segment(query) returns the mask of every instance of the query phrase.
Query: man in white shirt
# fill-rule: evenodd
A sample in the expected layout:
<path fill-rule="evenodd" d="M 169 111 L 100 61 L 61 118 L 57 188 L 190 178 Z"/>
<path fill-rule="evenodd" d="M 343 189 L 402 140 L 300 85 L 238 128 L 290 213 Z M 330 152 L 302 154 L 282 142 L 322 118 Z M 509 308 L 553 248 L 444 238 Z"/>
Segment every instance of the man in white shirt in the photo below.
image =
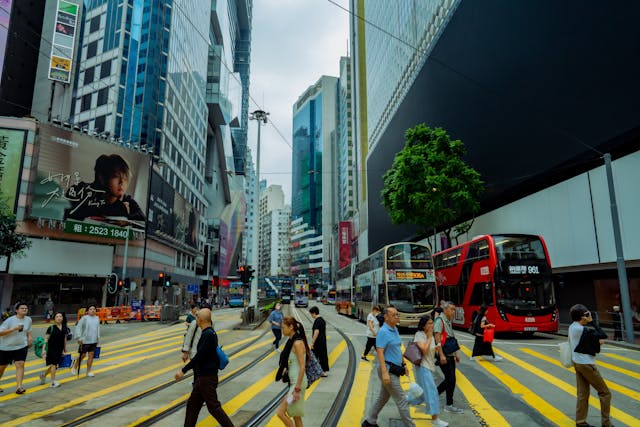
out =
<path fill-rule="evenodd" d="M 76 327 L 76 333 L 79 346 L 79 356 L 72 367 L 72 374 L 77 375 L 80 369 L 82 360 L 86 352 L 87 355 L 87 377 L 93 377 L 96 375 L 91 371 L 95 352 L 99 342 L 100 334 L 100 323 L 99 318 L 96 314 L 96 309 L 95 305 L 89 306 L 85 315 L 81 318 Z"/>
<path fill-rule="evenodd" d="M 572 351 L 572 357 L 576 374 L 577 390 L 576 423 L 577 427 L 594 427 L 587 422 L 590 391 L 590 385 L 597 390 L 600 400 L 602 427 L 611 427 L 610 415 L 611 393 L 595 365 L 595 354 L 600 351 L 600 346 L 604 341 L 600 332 L 587 325 L 593 321 L 590 311 L 583 304 L 577 304 L 570 308 L 570 314 L 573 321 L 568 330 L 569 345 Z M 592 329 L 585 329 L 585 326 Z"/>
<path fill-rule="evenodd" d="M 379 321 L 377 317 L 380 314 L 381 310 L 378 305 L 374 305 L 371 310 L 367 317 L 367 327 L 366 332 L 367 340 L 364 351 L 361 357 L 362 360 L 368 361 L 367 356 L 371 349 L 375 349 L 376 337 L 380 327 Z"/>
<path fill-rule="evenodd" d="M 15 315 L 8 318 L 0 325 L 0 379 L 9 363 L 15 362 L 16 372 L 16 383 L 17 385 L 16 394 L 24 394 L 26 390 L 22 386 L 24 375 L 24 363 L 27 356 L 28 348 L 32 346 L 33 341 L 31 333 L 32 319 L 27 315 L 28 311 L 28 304 L 18 302 Z M 1 388 L 0 392 L 4 392 Z"/>

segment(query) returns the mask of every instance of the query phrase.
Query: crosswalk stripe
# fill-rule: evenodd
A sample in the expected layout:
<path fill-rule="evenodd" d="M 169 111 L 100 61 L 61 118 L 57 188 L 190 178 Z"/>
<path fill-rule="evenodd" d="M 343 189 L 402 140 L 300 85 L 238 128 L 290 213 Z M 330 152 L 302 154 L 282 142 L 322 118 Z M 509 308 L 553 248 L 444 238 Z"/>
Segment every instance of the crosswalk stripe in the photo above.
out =
<path fill-rule="evenodd" d="M 576 396 L 577 392 L 576 387 L 571 385 L 568 383 L 558 379 L 550 374 L 505 352 L 494 349 L 494 352 L 501 355 L 504 358 L 517 365 L 529 373 L 538 377 L 554 385 L 572 396 Z M 611 417 L 616 419 L 628 425 L 633 425 L 637 424 L 637 418 L 630 415 L 612 406 L 610 413 Z M 600 405 L 599 400 L 592 396 L 589 397 L 589 404 L 598 410 L 600 410 Z M 555 420 L 555 416 L 551 416 L 543 412 L 540 412 L 545 416 L 553 421 Z M 539 408 L 532 404 L 533 408 L 539 409 Z"/>
<path fill-rule="evenodd" d="M 628 363 L 633 364 L 640 366 L 640 362 L 629 358 L 610 353 L 601 353 L 601 355 L 618 360 Z"/>
<path fill-rule="evenodd" d="M 553 423 L 559 426 L 571 426 L 576 423 L 559 410 L 541 398 L 514 378 L 493 364 L 484 361 L 478 361 L 479 366 L 486 370 L 494 377 L 508 387 L 514 394 L 518 395 L 532 408 L 536 410 L 542 415 L 547 418 Z M 467 356 L 471 356 L 471 351 L 466 347 L 462 345 L 462 350 Z M 510 359 L 516 359 L 510 356 L 509 356 Z"/>
<path fill-rule="evenodd" d="M 365 410 L 367 393 L 362 390 L 367 390 L 372 369 L 373 362 L 367 362 L 361 361 L 358 366 L 352 387 L 352 391 L 349 396 L 345 406 L 348 409 L 343 412 L 338 423 L 338 427 L 350 427 L 360 425 Z"/>
<path fill-rule="evenodd" d="M 640 373 L 636 372 L 623 368 L 621 368 L 615 365 L 609 363 L 596 360 L 596 364 L 606 369 L 608 369 L 628 376 L 636 379 L 640 379 Z"/>
<path fill-rule="evenodd" d="M 575 370 L 573 367 L 565 368 L 559 361 L 530 349 L 524 348 L 518 349 L 523 352 L 552 364 L 563 369 L 565 369 L 575 374 Z M 626 387 L 610 381 L 605 379 L 607 385 L 610 389 L 621 393 L 635 400 L 640 400 L 640 394 L 633 390 Z"/>

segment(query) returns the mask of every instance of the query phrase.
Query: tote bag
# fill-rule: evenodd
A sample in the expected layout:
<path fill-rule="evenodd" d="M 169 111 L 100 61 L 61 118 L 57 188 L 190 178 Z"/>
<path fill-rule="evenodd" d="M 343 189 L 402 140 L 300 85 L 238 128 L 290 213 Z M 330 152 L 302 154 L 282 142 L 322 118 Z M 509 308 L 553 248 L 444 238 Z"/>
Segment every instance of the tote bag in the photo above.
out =
<path fill-rule="evenodd" d="M 416 365 L 420 365 L 422 360 L 422 354 L 420 349 L 412 339 L 407 345 L 403 357 L 411 362 Z"/>
<path fill-rule="evenodd" d="M 568 340 L 563 342 L 558 345 L 560 353 L 560 363 L 566 368 L 573 367 L 572 356 L 572 352 Z"/>
<path fill-rule="evenodd" d="M 485 328 L 483 334 L 483 341 L 487 343 L 492 343 L 494 339 L 494 328 Z"/>

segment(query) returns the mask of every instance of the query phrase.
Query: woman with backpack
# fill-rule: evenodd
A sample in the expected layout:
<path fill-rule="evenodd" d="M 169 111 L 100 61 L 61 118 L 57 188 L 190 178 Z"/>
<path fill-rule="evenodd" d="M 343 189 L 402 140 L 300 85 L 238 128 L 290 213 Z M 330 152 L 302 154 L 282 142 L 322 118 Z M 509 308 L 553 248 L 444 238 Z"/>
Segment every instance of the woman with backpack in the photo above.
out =
<path fill-rule="evenodd" d="M 488 308 L 486 305 L 482 305 L 473 321 L 470 332 L 475 336 L 475 340 L 471 358 L 472 361 L 477 356 L 491 356 L 495 362 L 496 361 L 502 360 L 502 357 L 495 355 L 492 347 L 492 343 L 484 341 L 484 330 L 496 328 L 494 324 L 489 323 L 486 314 Z"/>
<path fill-rule="evenodd" d="M 51 387 L 54 388 L 61 386 L 55 379 L 57 367 L 60 363 L 63 355 L 66 351 L 66 338 L 68 333 L 63 313 L 57 312 L 54 317 L 54 324 L 48 328 L 45 334 L 45 342 L 42 351 L 42 356 L 47 367 L 46 371 L 40 375 L 40 384 L 45 384 L 47 374 L 51 374 Z"/>
<path fill-rule="evenodd" d="M 306 360 L 311 358 L 311 353 L 307 341 L 303 325 L 292 317 L 288 316 L 283 318 L 282 323 L 282 331 L 283 335 L 289 338 L 280 356 L 279 368 L 276 377 L 277 381 L 281 380 L 290 385 L 289 390 L 285 398 L 277 411 L 278 416 L 285 426 L 292 427 L 299 427 L 303 426 L 302 417 L 304 416 L 305 402 L 305 394 L 307 386 L 307 377 L 305 372 Z"/>

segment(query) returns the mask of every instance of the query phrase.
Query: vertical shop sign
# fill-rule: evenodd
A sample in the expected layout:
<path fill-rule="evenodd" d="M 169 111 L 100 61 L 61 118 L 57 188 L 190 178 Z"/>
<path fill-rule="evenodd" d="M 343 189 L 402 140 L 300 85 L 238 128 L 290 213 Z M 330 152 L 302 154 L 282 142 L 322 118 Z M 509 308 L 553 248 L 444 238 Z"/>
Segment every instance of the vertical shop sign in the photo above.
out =
<path fill-rule="evenodd" d="M 72 62 L 75 40 L 78 10 L 78 5 L 62 0 L 58 0 L 50 60 L 49 79 L 65 83 L 69 83 L 71 79 Z"/>

